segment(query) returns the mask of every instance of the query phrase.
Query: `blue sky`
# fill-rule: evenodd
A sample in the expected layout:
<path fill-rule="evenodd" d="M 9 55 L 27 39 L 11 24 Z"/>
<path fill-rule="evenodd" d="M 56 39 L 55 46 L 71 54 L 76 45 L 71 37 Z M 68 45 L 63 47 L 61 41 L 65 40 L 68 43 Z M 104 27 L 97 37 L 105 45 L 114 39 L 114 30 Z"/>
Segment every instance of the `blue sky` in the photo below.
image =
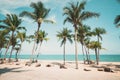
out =
<path fill-rule="evenodd" d="M 48 24 L 44 23 L 41 25 L 41 29 L 46 31 L 48 33 L 48 37 L 51 39 L 48 41 L 43 43 L 41 50 L 41 53 L 44 54 L 62 54 L 64 48 L 60 47 L 60 42 L 58 42 L 58 38 L 56 37 L 57 31 L 60 31 L 63 27 L 67 27 L 72 30 L 74 31 L 74 29 L 70 23 L 65 23 L 67 24 L 63 25 L 63 21 L 65 17 L 63 15 L 63 7 L 68 5 L 68 2 L 72 2 L 81 1 L 79 0 L 0 0 L 0 18 L 3 19 L 5 14 L 12 13 L 18 14 L 23 11 L 26 10 L 31 12 L 33 9 L 29 7 L 29 6 L 31 2 L 35 2 L 42 1 L 45 5 L 46 7 L 51 9 L 50 13 L 49 14 L 47 19 L 51 19 L 55 21 L 57 23 L 55 24 Z M 101 54 L 107 53 L 108 54 L 120 54 L 120 37 L 119 39 L 120 33 L 120 29 L 115 27 L 115 25 L 113 24 L 115 16 L 119 14 L 120 14 L 120 3 L 117 2 L 117 0 L 87 0 L 87 3 L 85 7 L 85 10 L 88 11 L 96 12 L 100 14 L 100 17 L 98 18 L 92 18 L 88 20 L 84 21 L 84 24 L 90 25 L 92 30 L 93 29 L 96 27 L 100 27 L 105 28 L 107 32 L 103 37 L 102 46 L 107 49 L 105 50 L 101 50 Z M 37 25 L 32 19 L 25 17 L 21 19 L 24 21 L 21 25 L 26 27 L 27 29 L 27 33 L 28 35 L 33 34 L 37 29 Z M 23 45 L 21 53 L 24 53 L 31 54 L 32 49 L 33 45 L 33 43 L 29 43 L 31 44 L 25 42 Z M 68 42 L 66 45 L 66 53 L 69 54 L 74 54 L 74 44 L 75 43 L 71 44 Z M 78 49 L 79 55 L 81 52 L 81 46 L 78 42 Z M 94 53 L 92 50 L 89 52 Z M 96 39 L 96 37 L 93 38 Z"/>

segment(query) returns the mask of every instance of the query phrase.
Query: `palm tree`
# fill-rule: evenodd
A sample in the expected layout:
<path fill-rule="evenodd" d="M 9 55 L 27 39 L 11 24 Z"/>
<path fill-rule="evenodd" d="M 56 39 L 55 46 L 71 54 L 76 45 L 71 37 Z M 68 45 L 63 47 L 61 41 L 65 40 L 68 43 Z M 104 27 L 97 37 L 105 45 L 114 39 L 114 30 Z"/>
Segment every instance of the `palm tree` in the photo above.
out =
<path fill-rule="evenodd" d="M 92 49 L 96 50 L 95 51 L 96 59 L 97 66 L 99 63 L 98 56 L 99 58 L 98 52 L 98 48 L 101 49 L 101 43 L 100 43 L 97 41 L 91 41 L 89 44 L 89 48 Z"/>
<path fill-rule="evenodd" d="M 96 37 L 97 35 L 98 43 L 100 43 L 100 38 L 102 41 L 102 36 L 101 35 L 106 33 L 106 30 L 103 28 L 98 28 L 100 27 L 96 28 L 93 30 L 93 33 Z M 99 60 L 99 47 L 97 48 L 98 50 L 98 62 Z"/>
<path fill-rule="evenodd" d="M 14 38 L 13 36 L 11 40 L 10 40 L 12 48 L 10 54 L 9 58 L 9 62 L 11 62 L 12 53 L 14 49 L 18 42 L 17 43 L 17 38 L 14 34 Z"/>
<path fill-rule="evenodd" d="M 39 45 L 37 57 L 38 58 L 40 53 L 40 49 L 42 44 L 44 40 L 47 41 L 48 40 L 47 36 L 48 34 L 44 31 L 40 30 L 38 34 L 37 44 Z"/>
<path fill-rule="evenodd" d="M 8 41 L 7 47 L 4 58 L 6 59 L 6 54 L 9 48 L 9 47 L 12 43 L 13 42 L 10 42 L 14 40 L 14 36 L 16 33 L 18 31 L 22 29 L 26 31 L 25 27 L 21 27 L 20 25 L 22 21 L 21 22 L 21 18 L 20 20 L 19 17 L 15 14 L 7 14 L 5 20 L 2 20 L 3 24 L 0 25 L 1 28 L 3 28 L 9 32 L 11 32 L 11 36 L 9 42 Z"/>
<path fill-rule="evenodd" d="M 114 24 L 117 26 L 115 27 L 120 27 L 120 15 L 117 15 L 114 21 Z"/>
<path fill-rule="evenodd" d="M 21 51 L 23 42 L 25 41 L 27 37 L 25 32 L 18 32 L 17 34 L 17 38 L 19 38 L 21 42 L 20 46 L 20 50 L 18 51 Z"/>
<path fill-rule="evenodd" d="M 5 30 L 0 30 L 0 58 L 2 54 L 2 49 L 5 48 L 6 44 L 8 41 L 9 35 L 8 37 L 8 32 Z"/>
<path fill-rule="evenodd" d="M 89 26 L 85 25 L 81 26 L 83 27 L 78 27 L 78 32 L 77 36 L 78 38 L 78 42 L 80 42 L 82 46 L 82 50 L 84 63 L 85 65 L 85 54 L 86 52 L 86 57 L 88 62 L 88 55 L 86 50 L 85 41 L 84 41 L 90 31 L 91 28 Z"/>
<path fill-rule="evenodd" d="M 59 32 L 57 32 L 57 36 L 59 39 L 60 41 L 61 39 L 61 47 L 63 44 L 63 56 L 64 62 L 63 63 L 65 66 L 65 59 L 66 61 L 65 54 L 65 47 L 67 39 L 71 44 L 72 42 L 71 36 L 72 38 L 71 32 L 73 31 L 66 29 L 68 28 L 63 28 L 63 30 Z"/>
<path fill-rule="evenodd" d="M 37 41 L 39 30 L 41 26 L 42 22 L 48 22 L 55 23 L 51 20 L 46 20 L 46 16 L 47 18 L 49 11 L 50 13 L 50 9 L 45 8 L 44 4 L 42 2 L 38 2 L 36 3 L 31 3 L 30 6 L 31 7 L 34 9 L 34 12 L 30 12 L 24 11 L 19 15 L 22 16 L 27 16 L 36 21 L 34 22 L 37 22 L 38 26 L 37 30 L 37 34 L 35 38 L 36 38 L 34 44 L 32 51 L 32 55 L 33 55 L 36 41 Z"/>
<path fill-rule="evenodd" d="M 66 22 L 71 22 L 69 23 L 73 24 L 74 29 L 75 33 L 75 48 L 76 62 L 76 69 L 78 69 L 78 59 L 77 44 L 77 33 L 78 25 L 81 26 L 83 21 L 92 17 L 98 17 L 99 15 L 100 14 L 91 12 L 87 11 L 84 11 L 85 6 L 86 2 L 84 1 L 80 3 L 78 1 L 76 4 L 72 3 L 70 3 L 70 7 L 64 7 L 63 11 L 64 9 L 64 14 L 62 14 L 66 16 L 66 17 L 64 21 L 64 25 Z"/>

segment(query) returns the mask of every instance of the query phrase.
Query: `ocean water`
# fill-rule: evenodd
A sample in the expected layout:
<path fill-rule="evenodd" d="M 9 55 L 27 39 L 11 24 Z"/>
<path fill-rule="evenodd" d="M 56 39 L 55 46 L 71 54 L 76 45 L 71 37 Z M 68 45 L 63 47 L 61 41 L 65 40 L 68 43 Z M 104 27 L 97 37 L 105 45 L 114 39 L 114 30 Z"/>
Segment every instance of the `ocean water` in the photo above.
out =
<path fill-rule="evenodd" d="M 104 62 L 108 61 L 106 62 L 120 62 L 120 54 L 113 54 L 115 55 L 111 54 L 113 55 L 107 55 L 109 54 L 106 55 L 105 53 L 104 55 L 100 55 L 100 61 Z M 40 54 L 42 55 L 39 55 L 38 59 L 41 60 L 63 60 L 63 55 L 50 55 L 44 54 L 46 55 Z M 74 61 L 75 59 L 75 55 L 66 55 L 66 61 Z M 21 59 L 29 59 L 30 57 L 30 55 L 19 55 L 18 58 Z M 83 55 L 78 55 L 78 57 L 79 61 L 83 60 Z M 95 60 L 95 55 L 90 55 L 91 60 Z M 36 55 L 35 55 L 31 57 L 35 58 L 33 59 L 36 59 Z M 15 55 L 12 55 L 12 58 L 15 58 Z M 7 55 L 7 59 L 9 56 L 10 55 Z M 3 57 L 3 56 L 2 55 L 2 57 Z"/>

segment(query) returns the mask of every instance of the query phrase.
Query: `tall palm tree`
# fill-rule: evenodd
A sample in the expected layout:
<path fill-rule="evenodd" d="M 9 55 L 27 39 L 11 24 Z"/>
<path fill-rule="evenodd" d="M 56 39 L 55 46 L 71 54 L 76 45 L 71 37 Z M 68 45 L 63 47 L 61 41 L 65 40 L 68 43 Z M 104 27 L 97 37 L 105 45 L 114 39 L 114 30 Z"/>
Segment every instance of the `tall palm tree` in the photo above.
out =
<path fill-rule="evenodd" d="M 117 26 L 115 27 L 120 27 L 120 15 L 117 15 L 114 21 L 114 24 Z"/>
<path fill-rule="evenodd" d="M 6 30 L 10 33 L 11 31 L 11 35 L 9 36 L 11 36 L 9 41 L 7 45 L 7 47 L 4 58 L 6 59 L 6 54 L 9 48 L 9 47 L 12 43 L 13 42 L 10 42 L 14 40 L 14 36 L 16 33 L 18 31 L 22 29 L 26 31 L 25 27 L 21 27 L 20 25 L 22 21 L 21 20 L 16 14 L 7 14 L 5 20 L 2 20 L 3 23 L 0 25 L 0 27 L 5 29 Z"/>
<path fill-rule="evenodd" d="M 32 55 L 33 55 L 36 41 L 37 41 L 39 30 L 41 26 L 42 22 L 48 22 L 55 23 L 51 20 L 46 20 L 47 17 L 50 11 L 50 9 L 45 8 L 44 4 L 42 2 L 39 2 L 35 3 L 31 3 L 30 6 L 31 7 L 35 10 L 32 12 L 24 11 L 19 15 L 22 16 L 27 16 L 36 21 L 34 22 L 37 22 L 38 26 L 37 31 L 37 35 L 36 35 L 33 47 L 32 51 Z"/>
<path fill-rule="evenodd" d="M 95 28 L 93 31 L 93 33 L 96 37 L 97 35 L 98 43 L 100 43 L 100 38 L 102 41 L 102 36 L 101 35 L 106 33 L 106 30 L 103 28 L 97 27 L 99 28 Z M 99 47 L 97 48 L 98 50 L 98 61 L 99 59 Z"/>
<path fill-rule="evenodd" d="M 70 4 L 70 8 L 69 6 L 65 7 L 64 7 L 63 11 L 64 9 L 64 14 L 62 14 L 66 16 L 66 17 L 64 21 L 64 25 L 66 22 L 71 22 L 69 23 L 73 24 L 74 29 L 75 33 L 75 48 L 76 62 L 76 69 L 78 69 L 78 59 L 77 44 L 77 33 L 78 25 L 81 26 L 83 21 L 92 17 L 98 17 L 99 15 L 100 14 L 91 12 L 87 11 L 84 11 L 86 2 L 84 1 L 80 3 L 78 1 L 76 4 L 72 3 L 68 3 Z"/>
<path fill-rule="evenodd" d="M 94 49 L 95 50 L 96 60 L 97 66 L 99 63 L 98 56 L 99 58 L 98 53 L 98 48 L 101 49 L 101 43 L 100 43 L 97 41 L 91 41 L 89 45 L 90 50 L 91 49 Z"/>
<path fill-rule="evenodd" d="M 72 42 L 72 38 L 71 40 L 72 35 L 71 32 L 73 31 L 66 29 L 68 28 L 63 28 L 63 30 L 59 32 L 57 32 L 57 36 L 59 39 L 60 41 L 61 39 L 61 47 L 63 44 L 63 60 L 64 60 L 63 64 L 65 65 L 65 59 L 66 61 L 65 55 L 66 51 L 65 53 L 65 47 L 67 39 L 71 44 Z"/>

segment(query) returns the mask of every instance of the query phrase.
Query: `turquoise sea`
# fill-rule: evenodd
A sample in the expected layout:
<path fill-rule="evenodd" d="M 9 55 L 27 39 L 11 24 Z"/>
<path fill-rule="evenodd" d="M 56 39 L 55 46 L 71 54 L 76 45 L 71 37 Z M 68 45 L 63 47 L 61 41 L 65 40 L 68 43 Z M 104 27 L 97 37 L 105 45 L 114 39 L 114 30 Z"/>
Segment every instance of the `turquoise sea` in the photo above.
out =
<path fill-rule="evenodd" d="M 107 54 L 103 54 L 101 55 L 100 56 L 100 61 L 104 62 L 108 61 L 106 62 L 120 62 L 120 54 L 115 54 L 107 55 L 109 54 L 105 55 Z M 63 60 L 63 55 L 53 55 L 55 54 L 52 55 L 48 54 L 50 55 L 44 54 L 46 55 L 40 54 L 42 55 L 39 55 L 38 59 L 41 60 Z M 66 55 L 66 60 L 69 61 L 74 61 L 75 59 L 75 55 Z M 30 55 L 19 55 L 18 58 L 23 59 L 29 59 L 30 57 Z M 79 57 L 78 55 L 79 61 L 83 60 L 83 55 L 79 55 Z M 90 56 L 91 60 L 95 60 L 95 55 L 92 55 Z M 33 57 L 35 60 L 36 56 L 37 55 L 35 55 L 31 57 Z M 13 55 L 12 58 L 15 58 L 15 55 Z M 8 54 L 7 57 L 9 56 Z M 3 57 L 3 56 L 2 55 L 2 57 Z"/>

